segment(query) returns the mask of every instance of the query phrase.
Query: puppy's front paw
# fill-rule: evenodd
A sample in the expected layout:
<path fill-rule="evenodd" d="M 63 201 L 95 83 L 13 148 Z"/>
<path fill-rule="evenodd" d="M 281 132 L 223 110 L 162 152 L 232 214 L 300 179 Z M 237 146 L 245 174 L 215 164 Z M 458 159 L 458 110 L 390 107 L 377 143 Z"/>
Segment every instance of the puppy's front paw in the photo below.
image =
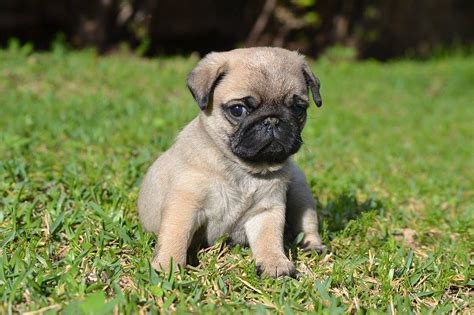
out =
<path fill-rule="evenodd" d="M 275 278 L 283 276 L 296 276 L 296 270 L 294 265 L 287 257 L 283 256 L 284 257 L 279 257 L 275 259 L 269 259 L 257 261 L 256 265 L 256 269 L 257 275 L 265 275 L 270 276 Z"/>
<path fill-rule="evenodd" d="M 326 246 L 322 244 L 322 242 L 320 236 L 316 234 L 305 234 L 305 235 L 300 245 L 301 249 L 305 251 L 315 251 L 319 254 L 323 253 L 323 252 L 326 248 Z"/>
<path fill-rule="evenodd" d="M 185 261 L 177 261 L 173 259 L 169 256 L 160 255 L 156 255 L 152 262 L 151 261 L 151 265 L 156 271 L 160 272 L 164 271 L 165 272 L 169 272 L 172 265 L 174 271 L 178 270 L 179 266 L 179 265 L 183 266 L 185 265 Z"/>

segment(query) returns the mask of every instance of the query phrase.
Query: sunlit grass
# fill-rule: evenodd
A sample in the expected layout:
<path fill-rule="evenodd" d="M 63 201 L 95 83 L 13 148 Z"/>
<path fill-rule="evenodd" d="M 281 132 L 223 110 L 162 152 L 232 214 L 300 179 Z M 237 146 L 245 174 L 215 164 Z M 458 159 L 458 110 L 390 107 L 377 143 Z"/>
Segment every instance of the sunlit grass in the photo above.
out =
<path fill-rule="evenodd" d="M 199 112 L 185 85 L 185 77 L 198 60 L 191 58 L 141 59 L 127 55 L 99 57 L 92 52 L 69 52 L 59 49 L 47 54 L 10 49 L 0 54 L 0 313 L 37 310 L 93 313 L 119 311 L 129 313 L 162 309 L 197 312 L 256 311 L 276 310 L 280 312 L 322 311 L 339 312 L 375 311 L 424 312 L 434 309 L 439 312 L 472 310 L 474 219 L 474 58 L 452 58 L 424 62 L 400 61 L 383 64 L 375 62 L 335 63 L 323 59 L 311 65 L 322 81 L 323 108 L 312 106 L 304 136 L 305 145 L 295 158 L 306 174 L 319 205 L 322 218 L 321 234 L 333 253 L 321 256 L 301 252 L 290 243 L 287 250 L 301 275 L 297 278 L 265 279 L 257 278 L 249 249 L 219 244 L 199 254 L 200 265 L 169 275 L 156 274 L 149 265 L 155 238 L 140 229 L 136 212 L 136 199 L 140 180 L 155 157 L 170 146 L 179 130 Z"/>

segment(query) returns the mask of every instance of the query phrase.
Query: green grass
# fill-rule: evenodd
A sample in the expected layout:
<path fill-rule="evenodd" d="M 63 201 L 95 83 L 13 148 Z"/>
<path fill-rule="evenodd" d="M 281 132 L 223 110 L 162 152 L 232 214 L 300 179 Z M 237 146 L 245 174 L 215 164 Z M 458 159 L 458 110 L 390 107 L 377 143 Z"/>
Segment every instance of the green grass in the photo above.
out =
<path fill-rule="evenodd" d="M 200 265 L 169 275 L 158 274 L 149 267 L 155 236 L 143 232 L 138 222 L 136 207 L 137 192 L 142 176 L 155 157 L 170 146 L 179 130 L 197 114 L 198 110 L 184 84 L 185 78 L 197 60 L 176 57 L 146 60 L 123 54 L 100 58 L 91 51 L 71 52 L 58 48 L 49 53 L 33 53 L 13 48 L 0 53 L 0 313 L 40 310 L 69 313 L 152 312 L 158 310 L 201 312 L 260 312 L 277 311 L 283 313 L 310 311 L 333 313 L 350 312 L 457 312 L 473 310 L 474 176 L 474 57 L 455 57 L 424 62 L 398 61 L 385 64 L 371 61 L 334 63 L 324 58 L 312 65 L 321 79 L 324 105 L 320 110 L 312 106 L 304 135 L 305 145 L 295 158 L 306 174 L 320 206 L 322 236 L 333 252 L 325 256 L 303 253 L 289 243 L 288 252 L 301 274 L 299 278 L 259 279 L 249 248 L 229 247 L 221 243 L 200 253 Z"/>

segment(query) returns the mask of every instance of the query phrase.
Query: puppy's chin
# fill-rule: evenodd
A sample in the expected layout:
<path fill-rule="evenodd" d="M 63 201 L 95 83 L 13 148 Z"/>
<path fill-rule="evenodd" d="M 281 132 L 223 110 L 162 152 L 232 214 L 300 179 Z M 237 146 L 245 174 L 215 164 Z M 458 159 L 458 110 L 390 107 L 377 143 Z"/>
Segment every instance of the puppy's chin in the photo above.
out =
<path fill-rule="evenodd" d="M 266 145 L 262 149 L 248 148 L 244 146 L 238 146 L 232 147 L 232 152 L 238 157 L 244 161 L 257 164 L 265 163 L 271 165 L 280 164 L 286 161 L 290 156 L 298 151 L 301 145 L 300 141 L 296 142 L 289 146 L 281 143 L 277 140 L 273 139 Z"/>
<path fill-rule="evenodd" d="M 278 128 L 269 129 L 259 124 L 237 131 L 230 139 L 230 146 L 233 154 L 242 160 L 249 163 L 256 164 L 266 164 L 271 165 L 282 164 L 292 155 L 298 151 L 301 146 L 302 142 L 299 128 L 283 122 Z"/>

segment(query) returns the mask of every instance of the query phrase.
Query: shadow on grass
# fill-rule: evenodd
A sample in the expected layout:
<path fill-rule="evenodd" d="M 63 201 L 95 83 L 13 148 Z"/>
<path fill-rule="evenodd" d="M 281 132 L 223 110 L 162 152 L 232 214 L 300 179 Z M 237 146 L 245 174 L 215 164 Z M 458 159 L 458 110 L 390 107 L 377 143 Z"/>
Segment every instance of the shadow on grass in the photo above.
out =
<path fill-rule="evenodd" d="M 319 218 L 320 220 L 320 227 L 324 225 L 328 229 L 326 231 L 334 233 L 343 230 L 351 220 L 355 220 L 365 212 L 375 211 L 380 213 L 385 208 L 381 200 L 370 198 L 360 201 L 354 192 L 342 192 L 342 193 L 335 198 L 328 200 L 325 205 L 318 199 L 316 199 Z"/>
<path fill-rule="evenodd" d="M 370 198 L 362 200 L 358 199 L 356 193 L 349 191 L 344 191 L 334 198 L 330 198 L 326 203 L 321 202 L 317 197 L 316 199 L 320 233 L 324 244 L 328 246 L 328 242 L 335 238 L 338 232 L 345 230 L 349 223 L 360 218 L 364 213 L 371 212 L 382 214 L 385 208 L 381 200 Z M 302 234 L 295 237 L 288 235 L 285 241 L 285 249 L 291 251 L 293 257 L 297 257 L 297 252 L 298 244 L 302 238 Z M 332 251 L 330 245 L 323 253 L 323 255 Z"/>

